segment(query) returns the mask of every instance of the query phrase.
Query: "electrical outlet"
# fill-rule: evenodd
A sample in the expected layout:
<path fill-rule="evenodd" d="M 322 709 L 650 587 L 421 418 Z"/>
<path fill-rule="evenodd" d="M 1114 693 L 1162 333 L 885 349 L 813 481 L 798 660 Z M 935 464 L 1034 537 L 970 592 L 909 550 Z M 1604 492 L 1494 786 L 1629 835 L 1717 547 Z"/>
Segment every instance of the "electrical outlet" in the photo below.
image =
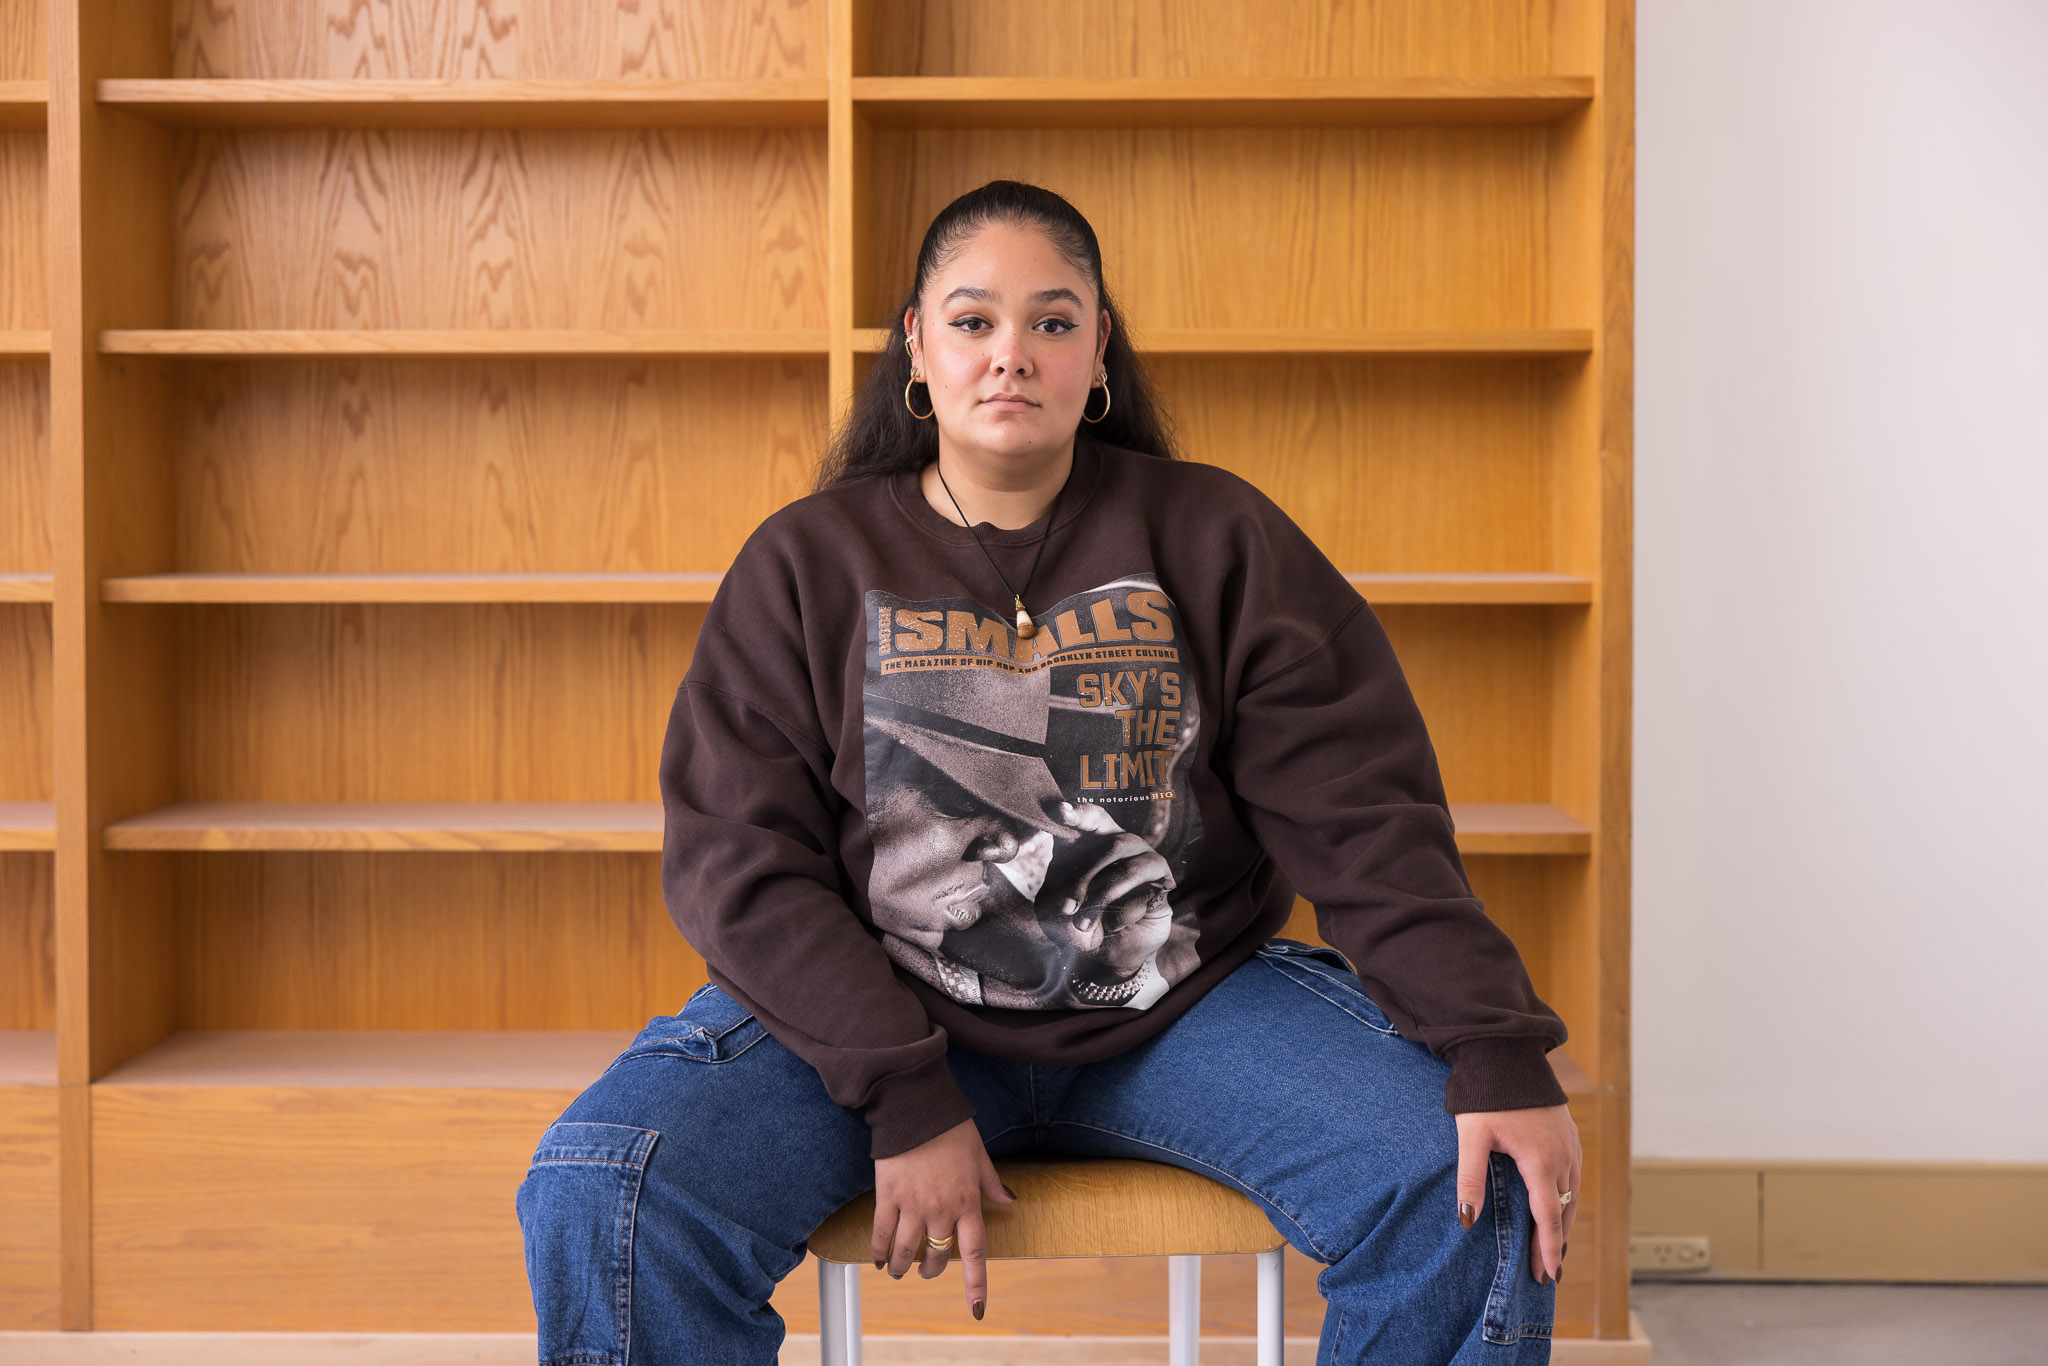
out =
<path fill-rule="evenodd" d="M 1630 1266 L 1632 1272 L 1669 1273 L 1702 1272 L 1711 1269 L 1711 1249 L 1709 1237 L 1689 1235 L 1632 1235 L 1630 1239 Z"/>

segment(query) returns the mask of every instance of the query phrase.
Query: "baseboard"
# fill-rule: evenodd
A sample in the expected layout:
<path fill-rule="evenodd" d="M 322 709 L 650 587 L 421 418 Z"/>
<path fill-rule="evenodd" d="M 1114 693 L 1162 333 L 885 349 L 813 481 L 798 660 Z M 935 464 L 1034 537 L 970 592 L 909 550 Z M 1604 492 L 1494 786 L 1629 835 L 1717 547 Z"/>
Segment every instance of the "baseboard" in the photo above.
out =
<path fill-rule="evenodd" d="M 1900 1281 L 1942 1283 L 2048 1283 L 2048 1165 L 1991 1163 L 1775 1162 L 1638 1158 L 1632 1163 L 1631 1233 L 1707 1236 L 1713 1251 L 1709 1270 L 1658 1276 L 1660 1280 Z"/>
<path fill-rule="evenodd" d="M 13 1366 L 331 1366 L 531 1366 L 537 1355 L 531 1334 L 361 1333 L 0 1332 L 0 1360 Z M 865 1366 L 1162 1366 L 1168 1360 L 1165 1336 L 869 1335 L 862 1342 Z M 1632 1313 L 1629 1340 L 1559 1339 L 1553 1343 L 1552 1366 L 1651 1366 L 1651 1348 L 1638 1320 Z M 1253 1339 L 1241 1336 L 1207 1336 L 1200 1343 L 1203 1366 L 1255 1366 Z M 819 1366 L 818 1335 L 791 1333 L 780 1357 L 781 1366 Z M 1305 1336 L 1286 1338 L 1285 1357 L 1290 1366 L 1313 1366 L 1318 1339 Z"/>

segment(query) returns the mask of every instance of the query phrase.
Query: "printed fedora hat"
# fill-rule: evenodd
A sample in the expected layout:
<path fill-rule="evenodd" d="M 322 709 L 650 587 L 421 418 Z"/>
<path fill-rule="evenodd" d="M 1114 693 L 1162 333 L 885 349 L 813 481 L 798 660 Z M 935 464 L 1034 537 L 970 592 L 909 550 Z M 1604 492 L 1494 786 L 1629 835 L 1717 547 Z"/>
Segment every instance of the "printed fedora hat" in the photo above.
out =
<path fill-rule="evenodd" d="M 1045 830 L 1062 840 L 1076 839 L 1083 832 L 1061 821 L 1054 811 L 1065 796 L 1053 777 L 1045 739 L 1050 681 L 1042 675 L 961 678 L 969 670 L 933 670 L 911 675 L 895 695 L 863 691 L 865 722 L 908 748 L 977 799 L 1031 827 Z"/>

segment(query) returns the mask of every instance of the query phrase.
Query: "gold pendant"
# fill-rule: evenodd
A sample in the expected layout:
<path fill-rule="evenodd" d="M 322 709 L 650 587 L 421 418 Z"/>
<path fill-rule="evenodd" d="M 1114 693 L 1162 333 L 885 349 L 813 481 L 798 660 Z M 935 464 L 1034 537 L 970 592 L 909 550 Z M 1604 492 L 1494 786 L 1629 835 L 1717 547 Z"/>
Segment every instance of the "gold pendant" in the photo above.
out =
<path fill-rule="evenodd" d="M 1029 638 L 1034 636 L 1037 628 L 1030 618 L 1021 600 L 1021 595 L 1013 595 L 1017 612 L 1017 634 L 1022 638 Z"/>

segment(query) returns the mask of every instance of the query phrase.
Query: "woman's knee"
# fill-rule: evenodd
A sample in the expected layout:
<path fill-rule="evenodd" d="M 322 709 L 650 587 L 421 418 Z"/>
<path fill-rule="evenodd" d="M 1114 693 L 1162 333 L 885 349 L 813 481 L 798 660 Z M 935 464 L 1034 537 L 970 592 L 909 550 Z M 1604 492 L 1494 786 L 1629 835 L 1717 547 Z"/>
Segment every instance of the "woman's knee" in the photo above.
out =
<path fill-rule="evenodd" d="M 873 1183 L 865 1121 L 827 1098 L 815 1073 L 774 1041 L 729 996 L 700 994 L 681 1015 L 658 1017 L 543 1131 L 515 1198 L 545 1362 L 625 1362 L 632 1323 L 670 1312 L 683 1295 L 707 1315 L 718 1304 L 745 1318 L 801 1260 L 801 1242 L 824 1216 Z"/>

